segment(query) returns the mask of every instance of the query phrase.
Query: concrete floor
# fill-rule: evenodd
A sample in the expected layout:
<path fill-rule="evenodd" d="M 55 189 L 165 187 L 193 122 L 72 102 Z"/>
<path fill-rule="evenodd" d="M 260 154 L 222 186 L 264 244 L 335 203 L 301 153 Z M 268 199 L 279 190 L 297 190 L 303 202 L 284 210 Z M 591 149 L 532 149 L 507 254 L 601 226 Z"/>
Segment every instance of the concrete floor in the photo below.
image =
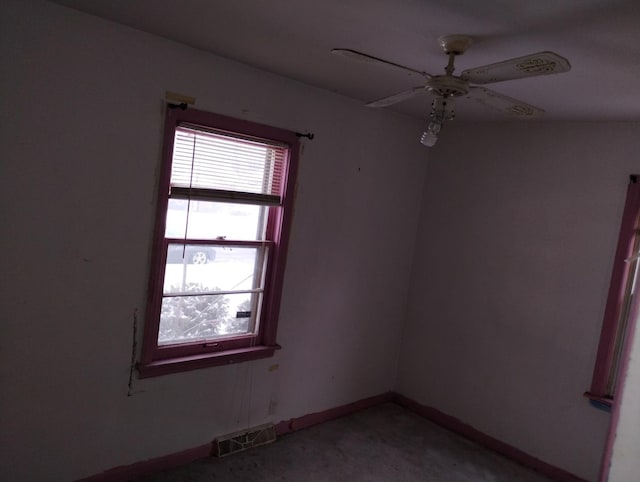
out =
<path fill-rule="evenodd" d="M 142 479 L 147 482 L 222 481 L 352 482 L 356 481 L 379 482 L 423 481 L 454 482 L 549 482 L 550 480 L 499 455 L 454 434 L 393 403 L 389 403 L 281 437 L 274 443 L 219 459 L 213 458 L 195 462 L 183 467 Z"/>

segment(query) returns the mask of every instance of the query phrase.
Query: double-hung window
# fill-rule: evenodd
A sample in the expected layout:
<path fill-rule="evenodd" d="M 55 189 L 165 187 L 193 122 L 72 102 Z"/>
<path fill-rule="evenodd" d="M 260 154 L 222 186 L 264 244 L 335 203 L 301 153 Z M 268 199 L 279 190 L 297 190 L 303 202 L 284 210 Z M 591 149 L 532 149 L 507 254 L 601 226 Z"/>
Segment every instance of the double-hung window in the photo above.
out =
<path fill-rule="evenodd" d="M 632 323 L 630 319 L 630 309 L 633 297 L 637 295 L 637 291 L 640 242 L 640 183 L 638 176 L 632 175 L 628 189 L 613 267 L 600 340 L 591 388 L 585 395 L 596 402 L 610 406 L 615 396 L 624 357 L 624 348 Z"/>
<path fill-rule="evenodd" d="M 162 166 L 142 356 L 138 371 L 144 377 L 271 356 L 278 347 L 275 339 L 292 205 L 298 146 L 298 137 L 292 132 L 201 111 L 174 109 L 167 110 Z"/>

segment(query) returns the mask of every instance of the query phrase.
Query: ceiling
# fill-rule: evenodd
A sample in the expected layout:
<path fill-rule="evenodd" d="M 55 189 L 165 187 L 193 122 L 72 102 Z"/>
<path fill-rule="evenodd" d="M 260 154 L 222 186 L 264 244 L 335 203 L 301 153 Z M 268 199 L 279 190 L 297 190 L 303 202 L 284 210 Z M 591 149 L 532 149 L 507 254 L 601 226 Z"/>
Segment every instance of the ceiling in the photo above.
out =
<path fill-rule="evenodd" d="M 640 5 L 637 0 L 263 0 L 90 0 L 53 0 L 58 3 L 198 48 L 365 102 L 376 100 L 421 84 L 422 78 L 415 74 L 399 73 L 393 69 L 332 54 L 332 48 L 352 49 L 421 71 L 442 75 L 447 59 L 437 42 L 437 37 L 448 34 L 465 34 L 473 37 L 474 43 L 466 53 L 456 59 L 456 74 L 466 69 L 546 50 L 554 51 L 570 61 L 573 69 L 567 73 L 495 83 L 487 87 L 546 110 L 545 119 L 640 121 Z M 456 119 L 461 120 L 503 120 L 504 115 L 461 98 L 456 104 Z M 426 119 L 432 98 L 425 93 L 386 109 Z"/>

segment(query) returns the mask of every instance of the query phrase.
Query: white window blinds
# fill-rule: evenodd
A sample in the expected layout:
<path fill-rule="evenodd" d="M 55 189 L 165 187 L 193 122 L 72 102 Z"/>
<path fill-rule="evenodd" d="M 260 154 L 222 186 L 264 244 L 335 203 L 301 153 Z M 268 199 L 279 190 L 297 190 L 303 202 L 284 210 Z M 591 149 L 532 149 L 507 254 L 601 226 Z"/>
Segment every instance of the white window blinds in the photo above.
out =
<path fill-rule="evenodd" d="M 279 202 L 282 189 L 283 172 L 288 151 L 286 146 L 270 144 L 259 139 L 239 138 L 222 132 L 203 130 L 187 125 L 176 127 L 170 184 L 172 188 L 203 189 L 232 194 L 232 197 L 242 198 L 242 193 L 250 194 L 253 199 L 264 197 L 264 202 Z"/>

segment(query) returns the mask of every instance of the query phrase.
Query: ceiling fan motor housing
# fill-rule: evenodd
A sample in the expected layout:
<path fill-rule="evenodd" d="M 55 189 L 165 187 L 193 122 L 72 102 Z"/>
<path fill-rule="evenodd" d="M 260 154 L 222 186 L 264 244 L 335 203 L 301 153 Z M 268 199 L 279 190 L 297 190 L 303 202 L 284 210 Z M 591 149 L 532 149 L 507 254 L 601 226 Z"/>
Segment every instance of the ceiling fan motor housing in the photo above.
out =
<path fill-rule="evenodd" d="M 439 76 L 434 76 L 427 81 L 427 89 L 434 94 L 443 97 L 457 97 L 466 95 L 469 90 L 469 85 L 468 81 L 461 79 L 462 78 L 446 75 Z"/>

